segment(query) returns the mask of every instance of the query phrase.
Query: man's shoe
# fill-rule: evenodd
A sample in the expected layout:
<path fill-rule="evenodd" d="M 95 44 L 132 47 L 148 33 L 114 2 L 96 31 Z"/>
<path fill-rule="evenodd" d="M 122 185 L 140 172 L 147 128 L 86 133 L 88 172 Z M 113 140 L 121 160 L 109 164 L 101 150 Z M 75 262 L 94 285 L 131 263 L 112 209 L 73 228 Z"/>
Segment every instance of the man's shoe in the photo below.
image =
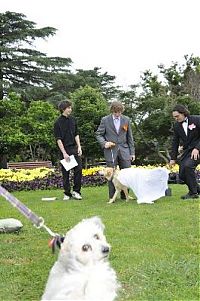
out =
<path fill-rule="evenodd" d="M 65 201 L 70 200 L 70 196 L 64 194 L 63 200 Z"/>
<path fill-rule="evenodd" d="M 82 199 L 81 195 L 77 192 L 73 191 L 72 193 L 72 197 L 77 200 L 82 200 Z"/>
<path fill-rule="evenodd" d="M 195 199 L 199 198 L 199 195 L 197 194 L 191 194 L 189 193 L 183 196 L 181 196 L 181 199 L 184 200 L 191 199 Z"/>
<path fill-rule="evenodd" d="M 172 196 L 172 192 L 171 188 L 167 188 L 165 191 L 165 196 Z"/>

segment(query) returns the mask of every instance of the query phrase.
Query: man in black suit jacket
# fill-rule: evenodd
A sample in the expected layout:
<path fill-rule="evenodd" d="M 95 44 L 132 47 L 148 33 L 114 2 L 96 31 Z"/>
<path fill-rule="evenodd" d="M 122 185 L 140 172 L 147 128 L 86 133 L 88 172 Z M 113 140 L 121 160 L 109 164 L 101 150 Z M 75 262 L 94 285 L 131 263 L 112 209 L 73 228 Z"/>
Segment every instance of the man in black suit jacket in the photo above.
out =
<path fill-rule="evenodd" d="M 200 191 L 200 187 L 196 180 L 195 170 L 197 166 L 200 162 L 200 115 L 189 115 L 189 112 L 183 105 L 179 104 L 173 108 L 172 115 L 176 121 L 174 125 L 174 134 L 172 143 L 172 147 L 170 165 L 174 165 L 177 159 L 178 151 L 179 146 L 182 145 L 183 151 L 179 159 L 179 178 L 188 186 L 189 192 L 185 195 L 181 197 L 184 200 L 191 199 L 195 199 L 199 197 Z"/>

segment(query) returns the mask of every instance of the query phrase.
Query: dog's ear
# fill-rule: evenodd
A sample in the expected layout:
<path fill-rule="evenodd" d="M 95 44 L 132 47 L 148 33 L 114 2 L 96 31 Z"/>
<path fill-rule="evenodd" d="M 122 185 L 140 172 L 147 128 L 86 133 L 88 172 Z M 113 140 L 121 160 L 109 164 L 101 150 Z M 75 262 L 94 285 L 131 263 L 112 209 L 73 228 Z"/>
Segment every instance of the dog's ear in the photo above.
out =
<path fill-rule="evenodd" d="M 103 231 L 105 228 L 104 224 L 102 222 L 101 218 L 97 216 L 95 216 L 89 219 L 95 224 Z"/>
<path fill-rule="evenodd" d="M 104 176 L 105 172 L 105 171 L 106 170 L 102 169 L 98 171 L 98 173 L 100 176 Z"/>

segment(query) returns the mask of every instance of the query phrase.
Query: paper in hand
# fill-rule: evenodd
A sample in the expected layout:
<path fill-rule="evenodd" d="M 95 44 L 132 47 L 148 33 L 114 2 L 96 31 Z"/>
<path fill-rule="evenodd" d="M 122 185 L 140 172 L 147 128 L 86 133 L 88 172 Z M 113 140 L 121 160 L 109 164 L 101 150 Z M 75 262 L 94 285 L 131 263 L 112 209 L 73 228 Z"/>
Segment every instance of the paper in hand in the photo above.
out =
<path fill-rule="evenodd" d="M 75 155 L 71 155 L 70 157 L 69 155 L 70 161 L 66 161 L 65 159 L 60 160 L 60 161 L 64 168 L 68 171 L 78 165 L 78 164 L 74 156 Z"/>

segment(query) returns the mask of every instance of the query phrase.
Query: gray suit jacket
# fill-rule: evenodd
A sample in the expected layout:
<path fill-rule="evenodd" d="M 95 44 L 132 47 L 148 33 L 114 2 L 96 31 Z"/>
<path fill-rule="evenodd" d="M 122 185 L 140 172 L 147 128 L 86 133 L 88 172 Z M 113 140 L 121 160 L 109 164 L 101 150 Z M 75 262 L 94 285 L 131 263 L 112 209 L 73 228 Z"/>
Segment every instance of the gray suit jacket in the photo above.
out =
<path fill-rule="evenodd" d="M 120 151 L 121 155 L 124 160 L 130 160 L 130 156 L 135 155 L 134 141 L 133 139 L 131 126 L 129 117 L 122 115 L 121 114 L 120 121 L 120 126 L 119 133 L 117 133 L 113 120 L 113 118 L 112 114 L 111 114 L 102 118 L 101 122 L 96 132 L 96 138 L 97 140 L 100 144 L 104 151 L 104 156 L 106 161 L 113 161 L 112 155 L 113 152 L 113 156 L 115 160 L 116 159 L 118 150 Z M 114 142 L 116 147 L 112 147 L 112 153 L 110 148 L 106 149 L 105 147 L 105 143 L 109 141 Z"/>

